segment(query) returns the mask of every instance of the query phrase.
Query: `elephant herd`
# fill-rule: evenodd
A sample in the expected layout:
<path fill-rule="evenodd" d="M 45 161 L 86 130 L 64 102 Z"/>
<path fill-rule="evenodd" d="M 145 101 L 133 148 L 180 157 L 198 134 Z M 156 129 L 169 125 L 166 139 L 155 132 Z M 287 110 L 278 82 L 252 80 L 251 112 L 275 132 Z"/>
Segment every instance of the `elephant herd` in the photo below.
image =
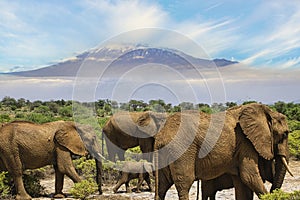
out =
<path fill-rule="evenodd" d="M 224 112 L 213 114 L 191 111 L 186 111 L 170 114 L 150 112 L 120 112 L 113 115 L 103 128 L 103 135 L 105 139 L 109 160 L 115 161 L 117 155 L 120 160 L 125 160 L 124 153 L 129 148 L 139 146 L 143 154 L 143 158 L 153 162 L 155 173 L 155 199 L 164 199 L 169 188 L 174 184 L 180 200 L 189 200 L 189 190 L 195 180 L 201 180 L 202 199 L 215 199 L 216 192 L 220 190 L 235 187 L 235 199 L 253 199 L 253 193 L 259 196 L 268 192 L 264 184 L 265 180 L 272 183 L 271 192 L 275 189 L 280 188 L 282 184 L 287 170 L 291 174 L 287 164 L 289 159 L 288 140 L 289 129 L 288 129 L 286 117 L 262 104 L 253 103 L 246 105 L 233 107 Z M 98 188 L 101 195 L 102 163 L 101 147 L 91 127 L 63 121 L 53 122 L 40 125 L 29 122 L 17 121 L 0 126 L 0 171 L 6 170 L 12 175 L 17 191 L 16 199 L 32 199 L 25 190 L 22 179 L 23 170 L 37 168 L 52 164 L 55 170 L 55 197 L 59 198 L 64 197 L 62 192 L 64 175 L 70 177 L 75 183 L 81 181 L 72 163 L 71 155 L 75 154 L 83 156 L 89 153 L 96 159 Z M 119 180 L 114 189 L 115 192 L 122 183 L 129 184 L 125 176 L 123 182 Z M 148 182 L 150 177 L 143 177 Z M 149 170 L 145 170 L 150 174 Z"/>

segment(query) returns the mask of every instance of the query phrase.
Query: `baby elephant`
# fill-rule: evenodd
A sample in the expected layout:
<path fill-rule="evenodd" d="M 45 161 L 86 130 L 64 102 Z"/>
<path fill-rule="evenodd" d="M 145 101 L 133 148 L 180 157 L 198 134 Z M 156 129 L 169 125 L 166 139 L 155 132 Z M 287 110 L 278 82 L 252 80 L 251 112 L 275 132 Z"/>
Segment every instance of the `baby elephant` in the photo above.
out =
<path fill-rule="evenodd" d="M 122 175 L 113 189 L 114 192 L 116 193 L 120 186 L 125 183 L 127 193 L 131 192 L 130 188 L 129 187 L 129 181 L 133 179 L 138 178 L 138 183 L 137 187 L 136 192 L 140 192 L 140 187 L 142 184 L 143 180 L 145 180 L 151 192 L 152 190 L 150 178 L 153 178 L 154 170 L 153 164 L 148 162 L 124 162 L 124 163 L 121 170 Z"/>

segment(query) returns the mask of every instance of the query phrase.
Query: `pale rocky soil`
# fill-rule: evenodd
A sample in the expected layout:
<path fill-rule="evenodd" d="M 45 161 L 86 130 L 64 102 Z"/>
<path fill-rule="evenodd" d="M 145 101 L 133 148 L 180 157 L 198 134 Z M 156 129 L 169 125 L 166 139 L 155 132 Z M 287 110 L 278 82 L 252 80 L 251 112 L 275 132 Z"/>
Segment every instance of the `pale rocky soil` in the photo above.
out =
<path fill-rule="evenodd" d="M 137 193 L 133 192 L 129 194 L 125 193 L 125 187 L 124 185 L 119 189 L 119 193 L 115 194 L 111 191 L 113 186 L 103 186 L 104 195 L 93 195 L 88 199 L 109 200 L 147 200 L 154 199 L 154 192 L 147 192 Z M 290 168 L 294 175 L 292 178 L 288 173 L 286 176 L 282 188 L 284 191 L 291 192 L 295 190 L 300 190 L 300 161 L 290 161 Z M 234 199 L 234 189 L 230 189 L 228 190 L 224 190 L 217 193 L 217 200 L 230 200 Z M 49 179 L 42 180 L 41 183 L 46 189 L 46 193 L 50 196 L 54 191 L 54 179 L 48 178 Z M 167 192 L 166 200 L 171 200 L 178 199 L 176 190 L 173 185 L 172 188 Z M 65 180 L 64 191 L 67 195 L 69 190 L 73 186 L 73 182 L 67 178 Z M 197 185 L 195 181 L 190 191 L 190 199 L 196 199 L 196 193 Z M 49 200 L 52 198 L 33 198 L 36 200 Z M 265 184 L 268 189 L 270 188 L 270 184 Z M 66 198 L 64 199 L 75 200 L 72 198 Z M 258 200 L 257 196 L 255 196 L 255 200 Z M 200 196 L 201 198 L 201 193 Z"/>

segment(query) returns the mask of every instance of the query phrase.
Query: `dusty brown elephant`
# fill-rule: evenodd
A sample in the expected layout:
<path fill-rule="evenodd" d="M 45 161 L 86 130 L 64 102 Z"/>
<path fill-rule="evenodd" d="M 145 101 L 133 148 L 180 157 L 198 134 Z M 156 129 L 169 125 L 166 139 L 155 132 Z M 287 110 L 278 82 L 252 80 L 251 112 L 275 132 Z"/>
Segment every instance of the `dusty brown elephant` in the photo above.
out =
<path fill-rule="evenodd" d="M 87 154 L 86 148 L 81 138 L 84 140 L 91 154 L 99 160 L 101 167 L 101 161 L 100 157 L 96 152 L 100 152 L 99 143 L 93 139 L 95 139 L 92 133 L 86 133 L 86 127 L 81 128 L 74 123 L 61 121 L 46 123 L 41 125 L 29 122 L 21 121 L 17 121 L 6 124 L 0 128 L 0 161 L 0 170 L 7 170 L 12 175 L 16 188 L 16 199 L 24 200 L 31 199 L 30 195 L 25 191 L 22 179 L 22 174 L 24 169 L 34 169 L 42 167 L 46 165 L 53 164 L 55 171 L 55 193 L 54 197 L 60 198 L 64 196 L 62 192 L 63 187 L 64 175 L 66 175 L 72 179 L 75 183 L 80 181 L 80 178 L 77 173 L 72 162 L 71 154 L 83 156 Z M 99 192 L 101 190 L 101 182 L 100 184 Z M 101 171 L 97 170 L 100 174 L 101 177 Z"/>
<path fill-rule="evenodd" d="M 203 113 L 199 114 L 191 113 L 177 113 L 167 118 L 165 125 L 155 137 L 155 152 L 159 152 L 155 158 L 158 163 L 158 186 L 156 186 L 156 198 L 164 199 L 168 189 L 174 184 L 178 192 L 179 200 L 185 200 L 189 199 L 188 192 L 194 180 L 210 180 L 226 173 L 232 175 L 234 185 L 235 189 L 236 199 L 247 199 L 250 192 L 255 192 L 258 196 L 267 192 L 258 168 L 258 161 L 260 156 L 267 160 L 276 159 L 276 172 L 273 182 L 275 184 L 281 185 L 286 171 L 288 168 L 286 160 L 288 153 L 288 147 L 287 143 L 289 130 L 287 124 L 285 115 L 273 111 L 265 105 L 255 103 L 232 108 L 223 113 L 211 115 Z"/>
<path fill-rule="evenodd" d="M 150 161 L 151 157 L 151 152 L 153 152 L 154 139 L 153 137 L 163 125 L 166 119 L 166 114 L 162 113 L 149 112 L 119 112 L 113 115 L 106 124 L 103 128 L 103 132 L 105 137 L 106 145 L 110 161 L 115 161 L 115 157 L 117 154 L 120 160 L 124 160 L 124 154 L 127 149 L 133 147 L 140 146 L 142 153 L 149 153 L 148 155 L 146 154 L 144 158 Z"/>
<path fill-rule="evenodd" d="M 202 180 L 201 182 L 201 186 L 202 200 L 215 200 L 216 198 L 216 193 L 224 189 L 229 189 L 234 187 L 232 175 L 228 174 L 224 174 L 212 180 Z M 271 186 L 270 192 L 281 187 L 281 184 L 277 182 L 273 184 L 273 181 L 276 174 L 275 169 L 275 164 L 276 160 L 267 160 L 261 157 L 259 157 L 258 164 L 259 171 L 263 181 L 267 181 L 271 183 L 272 183 L 272 188 Z M 247 198 L 248 199 L 253 199 L 253 192 L 251 192 Z M 279 173 L 281 172 L 276 172 Z"/>

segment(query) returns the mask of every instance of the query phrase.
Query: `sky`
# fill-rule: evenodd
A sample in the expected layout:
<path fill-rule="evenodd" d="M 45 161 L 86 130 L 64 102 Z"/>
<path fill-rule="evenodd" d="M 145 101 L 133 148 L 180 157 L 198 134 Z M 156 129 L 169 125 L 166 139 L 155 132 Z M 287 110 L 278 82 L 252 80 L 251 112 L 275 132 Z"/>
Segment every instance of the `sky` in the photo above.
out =
<path fill-rule="evenodd" d="M 175 31 L 188 37 L 196 42 L 213 58 L 225 58 L 229 60 L 236 60 L 248 66 L 262 68 L 296 69 L 300 67 L 300 5 L 298 0 L 283 1 L 279 0 L 266 1 L 258 0 L 247 1 L 241 0 L 225 0 L 221 1 L 213 0 L 208 1 L 198 0 L 177 1 L 166 0 L 144 1 L 138 0 L 127 1 L 83 0 L 76 1 L 70 0 L 39 1 L 35 0 L 20 1 L 0 0 L 0 72 L 28 70 L 50 65 L 83 52 L 96 46 L 116 35 L 129 31 L 142 28 L 160 28 Z"/>

